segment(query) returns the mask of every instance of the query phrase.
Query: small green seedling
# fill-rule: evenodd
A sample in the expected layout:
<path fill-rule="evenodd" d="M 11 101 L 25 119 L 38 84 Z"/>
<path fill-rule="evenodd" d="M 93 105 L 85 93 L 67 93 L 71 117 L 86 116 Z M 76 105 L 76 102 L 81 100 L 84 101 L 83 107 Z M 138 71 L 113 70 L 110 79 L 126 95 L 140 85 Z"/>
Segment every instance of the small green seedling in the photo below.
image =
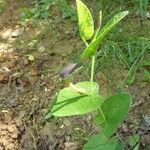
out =
<path fill-rule="evenodd" d="M 140 136 L 136 134 L 135 135 L 129 136 L 128 140 L 129 144 L 131 147 L 131 149 L 135 150 L 139 150 L 140 142 Z"/>
<path fill-rule="evenodd" d="M 54 103 L 51 110 L 46 117 L 53 116 L 61 117 L 79 115 L 83 115 L 94 111 L 97 112 L 97 117 L 96 115 L 95 122 L 99 125 L 104 125 L 100 133 L 101 134 L 96 135 L 84 146 L 84 150 L 105 150 L 109 149 L 114 150 L 118 149 L 121 150 L 123 149 L 123 144 L 114 136 L 112 136 L 116 131 L 119 124 L 121 123 L 128 113 L 131 105 L 131 96 L 123 93 L 114 95 L 105 99 L 100 95 L 99 90 L 99 85 L 93 81 L 94 75 L 95 57 L 99 46 L 104 38 L 120 21 L 122 19 L 128 14 L 127 10 L 116 15 L 101 29 L 102 16 L 102 12 L 100 12 L 100 16 L 99 25 L 98 29 L 94 30 L 94 22 L 91 14 L 89 10 L 84 3 L 80 0 L 76 0 L 78 16 L 80 36 L 84 43 L 85 43 L 86 47 L 81 56 L 81 60 L 90 59 L 91 61 L 91 77 L 90 81 L 86 81 L 73 84 L 69 80 L 69 86 L 59 91 L 57 95 Z M 77 69 L 78 64 L 72 64 L 67 67 L 61 71 L 60 76 L 61 78 L 65 79 Z"/>

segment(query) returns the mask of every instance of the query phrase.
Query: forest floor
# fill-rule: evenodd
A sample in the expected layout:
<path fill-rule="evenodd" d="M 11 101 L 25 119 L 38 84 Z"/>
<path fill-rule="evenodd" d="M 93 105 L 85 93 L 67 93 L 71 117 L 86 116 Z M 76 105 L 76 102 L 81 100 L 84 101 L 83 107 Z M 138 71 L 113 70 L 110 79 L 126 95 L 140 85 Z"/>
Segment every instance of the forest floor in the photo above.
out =
<path fill-rule="evenodd" d="M 24 7 L 28 7 L 29 3 L 27 1 L 13 0 L 7 0 L 8 5 L 6 5 L 2 13 L 0 13 L 0 150 L 61 150 L 73 150 L 82 149 L 82 145 L 86 142 L 88 138 L 99 130 L 92 122 L 92 120 L 89 115 L 81 117 L 77 117 L 58 119 L 52 119 L 46 122 L 44 118 L 48 111 L 52 100 L 56 92 L 64 86 L 57 79 L 57 75 L 62 68 L 73 62 L 77 61 L 76 57 L 78 53 L 84 46 L 76 32 L 76 24 L 75 24 L 68 20 L 64 20 L 59 18 L 51 20 L 51 22 L 39 21 L 37 24 L 29 23 L 25 26 L 19 25 L 20 15 L 20 9 Z M 125 90 L 130 92 L 133 97 L 133 104 L 129 116 L 120 126 L 118 130 L 118 136 L 126 145 L 126 149 L 130 149 L 128 139 L 135 135 L 140 135 L 140 141 L 139 139 L 141 149 L 150 149 L 150 87 L 148 82 L 143 81 L 143 76 L 139 73 L 134 84 L 127 86 Z M 103 73 L 100 71 L 96 73 L 97 81 L 104 86 L 101 90 L 102 95 L 107 95 L 107 82 Z M 114 70 L 109 72 L 116 80 L 125 74 Z M 83 79 L 85 80 L 89 77 L 84 72 L 74 79 L 75 81 Z M 56 9 L 53 13 L 58 17 L 60 14 Z"/>

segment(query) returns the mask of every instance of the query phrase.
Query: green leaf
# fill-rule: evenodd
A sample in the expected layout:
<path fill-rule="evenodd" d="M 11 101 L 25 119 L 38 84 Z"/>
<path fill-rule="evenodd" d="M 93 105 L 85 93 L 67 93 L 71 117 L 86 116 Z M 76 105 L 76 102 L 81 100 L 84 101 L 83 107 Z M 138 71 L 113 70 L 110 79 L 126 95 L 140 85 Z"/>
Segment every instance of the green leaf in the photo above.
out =
<path fill-rule="evenodd" d="M 82 41 L 88 40 L 93 36 L 94 32 L 94 24 L 92 16 L 89 10 L 83 2 L 79 0 L 76 0 L 77 5 L 78 19 L 79 23 L 79 27 L 81 38 L 84 40 Z"/>
<path fill-rule="evenodd" d="M 95 124 L 99 125 L 103 125 L 106 121 L 105 116 L 103 117 L 101 116 L 103 112 L 102 112 L 99 110 L 97 115 L 96 115 L 94 120 Z"/>
<path fill-rule="evenodd" d="M 58 95 L 55 103 L 51 111 L 51 114 L 55 116 L 63 116 L 80 115 L 84 114 L 97 110 L 99 106 L 100 107 L 102 103 L 102 99 L 99 95 L 99 88 L 98 84 L 94 82 L 92 83 L 88 81 L 84 82 L 78 83 L 75 85 L 77 88 L 82 88 L 86 90 L 87 93 L 89 93 L 89 95 L 87 95 L 79 93 L 70 87 L 65 88 L 60 91 Z"/>
<path fill-rule="evenodd" d="M 130 136 L 128 139 L 130 146 L 132 146 L 132 147 L 136 145 L 138 142 L 139 144 L 140 139 L 139 135 L 135 134 L 135 135 Z"/>
<path fill-rule="evenodd" d="M 106 120 L 105 125 L 101 132 L 101 133 L 107 137 L 111 136 L 112 134 L 116 132 L 118 125 L 121 123 L 128 113 L 131 105 L 131 99 L 132 99 L 130 95 L 126 94 L 118 94 L 113 96 L 112 96 L 105 100 L 102 105 L 101 108 L 102 111 L 104 115 Z M 100 118 L 103 118 L 103 115 L 99 115 Z"/>
<path fill-rule="evenodd" d="M 116 138 L 107 139 L 104 135 L 100 134 L 95 136 L 86 144 L 85 145 L 83 150 L 123 150 L 124 148 L 123 149 L 123 144 L 119 142 Z"/>
<path fill-rule="evenodd" d="M 88 58 L 92 56 L 93 55 L 95 55 L 96 51 L 97 48 L 106 35 L 112 30 L 112 28 L 116 26 L 119 21 L 125 17 L 128 13 L 128 11 L 123 11 L 125 12 L 122 12 L 114 16 L 100 31 L 96 39 L 90 43 L 90 44 L 84 51 L 82 55 L 82 58 Z"/>

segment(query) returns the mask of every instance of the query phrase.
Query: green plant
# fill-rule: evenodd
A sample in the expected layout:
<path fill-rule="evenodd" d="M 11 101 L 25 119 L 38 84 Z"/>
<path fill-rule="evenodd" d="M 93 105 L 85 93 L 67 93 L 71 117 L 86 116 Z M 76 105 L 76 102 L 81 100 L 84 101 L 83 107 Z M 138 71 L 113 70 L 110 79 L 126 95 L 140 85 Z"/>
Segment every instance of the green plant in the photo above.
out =
<path fill-rule="evenodd" d="M 27 20 L 28 21 L 30 19 L 34 20 L 41 19 L 45 19 L 47 20 L 52 16 L 51 11 L 51 6 L 56 5 L 57 5 L 62 13 L 62 17 L 65 18 L 71 18 L 71 20 L 75 21 L 77 17 L 76 16 L 75 10 L 68 4 L 67 0 L 60 0 L 62 1 L 58 0 L 35 0 L 35 1 L 34 5 L 32 9 L 27 8 L 23 8 L 22 10 L 21 17 L 21 21 L 24 22 Z"/>
<path fill-rule="evenodd" d="M 48 19 L 50 16 L 51 15 L 49 10 L 51 5 L 53 5 L 54 1 L 55 0 L 36 0 L 35 6 L 33 10 L 32 9 L 33 13 L 33 18 L 37 19 L 40 18 Z"/>
<path fill-rule="evenodd" d="M 76 15 L 75 10 L 70 7 L 67 0 L 56 0 L 56 2 L 60 9 L 62 13 L 62 17 L 65 18 L 71 18 L 71 20 L 76 21 L 77 20 L 76 17 L 77 19 Z"/>
<path fill-rule="evenodd" d="M 51 110 L 47 115 L 46 118 L 53 116 L 62 117 L 66 116 L 79 115 L 83 115 L 95 111 L 97 112 L 97 116 L 95 118 L 95 122 L 99 125 L 103 126 L 101 133 L 95 136 L 84 146 L 84 150 L 103 150 L 109 149 L 114 150 L 118 148 L 119 150 L 123 149 L 123 144 L 119 142 L 119 140 L 115 136 L 111 136 L 116 132 L 118 126 L 123 120 L 128 113 L 130 108 L 131 102 L 131 96 L 123 93 L 114 95 L 105 99 L 99 94 L 99 86 L 94 80 L 95 61 L 97 53 L 98 48 L 104 38 L 119 22 L 122 19 L 128 14 L 127 10 L 116 15 L 101 29 L 102 16 L 102 12 L 99 13 L 99 25 L 98 29 L 94 32 L 94 22 L 91 14 L 89 10 L 84 3 L 80 0 L 76 0 L 79 24 L 79 29 L 81 37 L 86 46 L 86 47 L 81 56 L 81 60 L 84 62 L 85 59 L 91 59 L 91 74 L 90 81 L 80 82 L 74 85 L 69 80 L 69 87 L 62 89 L 57 95 L 53 103 Z M 72 64 L 67 67 L 60 73 L 60 77 L 61 77 L 65 80 L 73 72 L 78 68 L 77 64 Z"/>
<path fill-rule="evenodd" d="M 0 0 L 0 12 L 1 14 L 4 10 L 7 4 L 6 3 L 4 0 Z"/>
<path fill-rule="evenodd" d="M 139 11 L 142 21 L 141 19 L 142 23 L 146 18 L 148 5 L 148 0 L 137 0 L 137 1 L 139 5 Z"/>
<path fill-rule="evenodd" d="M 34 7 L 31 9 L 27 8 L 23 8 L 22 10 L 21 17 L 21 22 L 24 23 L 24 22 L 30 20 L 28 19 L 36 20 L 40 18 L 45 19 L 49 19 L 49 18 L 51 15 L 50 11 L 50 7 L 55 4 L 55 0 L 35 0 Z"/>

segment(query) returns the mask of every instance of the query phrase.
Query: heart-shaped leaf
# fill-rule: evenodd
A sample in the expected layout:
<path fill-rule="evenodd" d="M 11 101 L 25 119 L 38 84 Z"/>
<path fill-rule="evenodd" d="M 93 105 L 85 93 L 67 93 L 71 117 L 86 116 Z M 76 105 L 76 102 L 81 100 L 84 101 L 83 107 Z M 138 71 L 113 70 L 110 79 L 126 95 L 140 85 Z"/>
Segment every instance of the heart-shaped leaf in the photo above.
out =
<path fill-rule="evenodd" d="M 99 116 L 100 124 L 103 117 L 104 115 L 105 117 L 105 123 L 104 127 L 101 132 L 101 133 L 107 137 L 111 136 L 112 134 L 116 132 L 118 125 L 121 123 L 128 113 L 131 105 L 131 99 L 132 99 L 130 95 L 126 94 L 118 94 L 113 96 L 112 96 L 105 100 L 102 105 L 101 108 L 101 112 L 102 110 L 103 114 L 98 114 L 97 119 Z"/>
<path fill-rule="evenodd" d="M 99 88 L 98 84 L 94 82 L 92 83 L 88 81 L 85 82 L 77 83 L 75 86 L 80 89 L 82 88 L 83 89 L 88 93 L 88 95 L 79 93 L 80 92 L 76 91 L 70 87 L 65 88 L 60 91 L 58 95 L 55 103 L 51 111 L 51 114 L 55 116 L 63 116 L 80 115 L 85 114 L 96 110 L 100 107 L 102 103 L 102 99 L 99 95 Z"/>
<path fill-rule="evenodd" d="M 79 29 L 81 37 L 84 41 L 87 40 L 88 40 L 93 36 L 94 32 L 94 24 L 92 16 L 89 10 L 84 3 L 80 0 L 76 0 L 77 6 L 78 17 L 79 25 Z"/>
<path fill-rule="evenodd" d="M 122 12 L 114 16 L 100 31 L 96 39 L 90 43 L 90 44 L 84 51 L 82 55 L 82 58 L 88 58 L 95 54 L 96 52 L 96 50 L 99 45 L 106 35 L 111 31 L 113 27 L 115 27 L 116 24 L 120 22 L 119 21 L 125 17 L 128 13 L 128 11 L 123 11 L 125 12 Z"/>
<path fill-rule="evenodd" d="M 123 144 L 118 141 L 115 137 L 110 139 L 106 138 L 104 135 L 100 134 L 95 136 L 86 144 L 85 145 L 83 150 L 123 150 L 124 148 L 123 149 Z"/>

